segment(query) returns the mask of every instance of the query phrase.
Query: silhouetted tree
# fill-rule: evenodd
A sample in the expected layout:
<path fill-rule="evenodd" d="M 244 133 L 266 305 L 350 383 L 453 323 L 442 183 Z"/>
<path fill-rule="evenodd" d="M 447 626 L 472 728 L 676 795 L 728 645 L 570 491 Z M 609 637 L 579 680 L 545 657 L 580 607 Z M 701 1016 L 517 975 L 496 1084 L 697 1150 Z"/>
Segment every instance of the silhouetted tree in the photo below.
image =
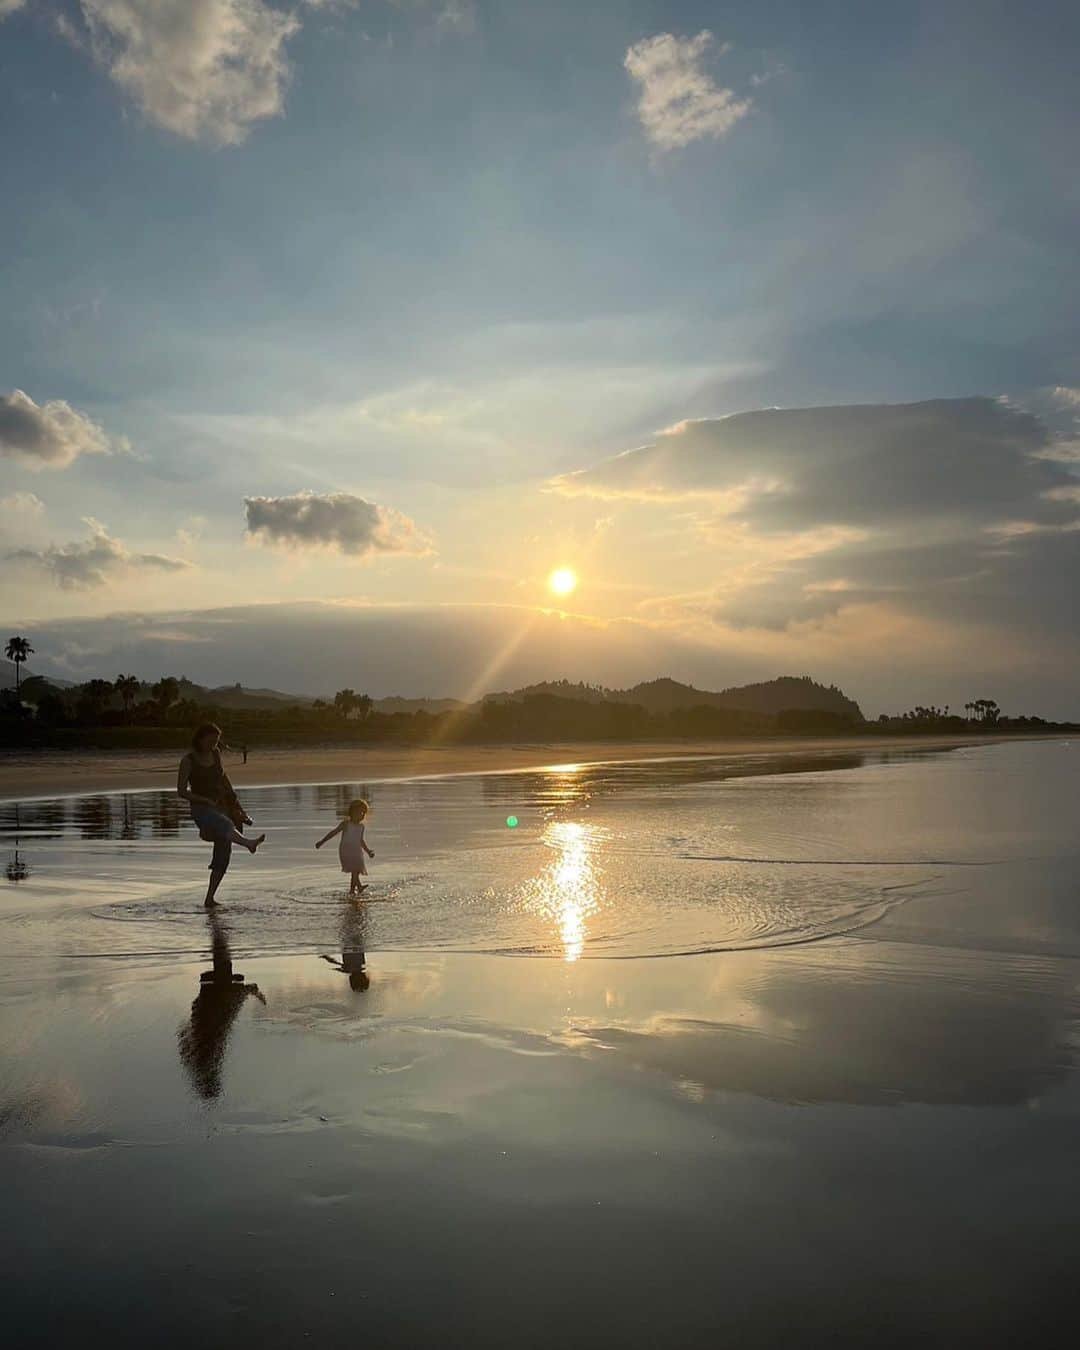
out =
<path fill-rule="evenodd" d="M 121 699 L 125 713 L 130 717 L 140 685 L 138 678 L 132 675 L 126 675 L 120 674 L 114 682 L 114 688 Z"/>
<path fill-rule="evenodd" d="M 17 635 L 10 637 L 6 645 L 5 651 L 6 657 L 15 664 L 16 678 L 16 693 L 20 691 L 21 669 L 21 664 L 25 663 L 34 650 L 27 638 Z"/>
<path fill-rule="evenodd" d="M 163 677 L 152 686 L 151 693 L 159 709 L 162 716 L 167 715 L 168 711 L 179 698 L 180 688 L 179 681 L 174 677 Z"/>
<path fill-rule="evenodd" d="M 334 699 L 334 705 L 339 715 L 347 720 L 358 705 L 358 696 L 350 687 L 336 692 Z"/>

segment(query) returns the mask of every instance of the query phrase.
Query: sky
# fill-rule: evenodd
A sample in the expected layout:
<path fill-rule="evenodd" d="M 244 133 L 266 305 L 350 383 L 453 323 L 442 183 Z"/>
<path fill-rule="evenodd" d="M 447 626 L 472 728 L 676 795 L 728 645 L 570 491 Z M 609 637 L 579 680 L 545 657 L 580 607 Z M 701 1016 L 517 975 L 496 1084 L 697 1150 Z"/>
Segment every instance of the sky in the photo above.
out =
<path fill-rule="evenodd" d="M 34 643 L 33 669 L 71 679 L 128 671 L 324 694 L 346 685 L 375 694 L 466 696 L 558 676 L 621 685 L 664 674 L 710 688 L 791 673 L 839 683 L 869 714 L 994 696 L 1010 712 L 1078 716 L 1080 522 L 1079 98 L 1075 76 L 1080 10 L 1064 0 L 878 3 L 460 0 L 0 0 L 0 119 L 5 187 L 0 242 L 0 621 Z M 556 596 L 547 580 L 555 568 L 573 569 L 577 588 Z"/>

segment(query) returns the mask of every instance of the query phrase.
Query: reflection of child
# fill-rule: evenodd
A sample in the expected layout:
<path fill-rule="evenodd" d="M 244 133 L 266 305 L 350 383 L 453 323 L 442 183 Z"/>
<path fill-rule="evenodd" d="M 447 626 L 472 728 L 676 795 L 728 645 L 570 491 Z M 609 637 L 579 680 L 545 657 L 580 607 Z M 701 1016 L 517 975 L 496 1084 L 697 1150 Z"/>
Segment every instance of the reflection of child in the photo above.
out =
<path fill-rule="evenodd" d="M 365 855 L 374 859 L 375 853 L 365 844 L 364 823 L 369 808 L 366 800 L 358 799 L 350 803 L 347 814 L 336 827 L 316 843 L 315 848 L 320 848 L 332 838 L 340 834 L 339 855 L 342 871 L 350 874 L 350 896 L 359 894 L 367 887 L 360 883 L 360 876 L 367 874 Z"/>
<path fill-rule="evenodd" d="M 366 967 L 366 954 L 363 950 L 343 951 L 340 962 L 329 956 L 321 957 L 336 969 L 348 975 L 350 986 L 355 992 L 364 992 L 370 987 L 370 980 Z"/>

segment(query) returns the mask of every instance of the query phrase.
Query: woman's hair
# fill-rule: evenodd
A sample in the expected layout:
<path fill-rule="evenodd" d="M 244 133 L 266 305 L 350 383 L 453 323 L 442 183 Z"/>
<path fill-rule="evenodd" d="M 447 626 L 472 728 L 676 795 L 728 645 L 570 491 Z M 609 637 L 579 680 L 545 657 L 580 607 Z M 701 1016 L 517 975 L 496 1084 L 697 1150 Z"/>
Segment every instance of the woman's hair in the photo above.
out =
<path fill-rule="evenodd" d="M 222 734 L 221 728 L 212 723 L 207 723 L 199 726 L 194 732 L 191 739 L 191 745 L 192 749 L 198 750 L 201 741 L 211 735 L 220 738 Z"/>
<path fill-rule="evenodd" d="M 346 812 L 346 816 L 351 818 L 354 812 L 358 812 L 362 817 L 367 815 L 369 808 L 369 803 L 364 799 L 354 799 L 349 805 Z"/>

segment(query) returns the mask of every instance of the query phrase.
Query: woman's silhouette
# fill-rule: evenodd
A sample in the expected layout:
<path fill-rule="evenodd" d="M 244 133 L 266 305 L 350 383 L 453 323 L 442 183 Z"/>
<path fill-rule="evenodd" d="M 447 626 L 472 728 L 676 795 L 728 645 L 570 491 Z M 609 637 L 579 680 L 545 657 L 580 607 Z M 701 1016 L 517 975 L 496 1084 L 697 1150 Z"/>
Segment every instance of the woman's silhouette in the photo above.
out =
<path fill-rule="evenodd" d="M 265 834 L 249 840 L 240 831 L 238 824 L 251 823 L 239 802 L 223 766 L 220 748 L 222 730 L 213 724 L 205 724 L 197 729 L 192 738 L 191 749 L 180 762 L 177 783 L 177 794 L 190 804 L 191 814 L 202 839 L 214 845 L 205 904 L 208 909 L 216 904 L 215 895 L 229 865 L 233 844 L 239 844 L 253 854 L 265 839 Z"/>
<path fill-rule="evenodd" d="M 212 909 L 207 916 L 211 933 L 212 969 L 201 974 L 199 992 L 192 1004 L 189 1021 L 178 1030 L 178 1041 L 180 1057 L 196 1093 L 206 1101 L 220 1097 L 223 1087 L 222 1070 L 229 1034 L 236 1017 L 248 996 L 252 995 L 265 1005 L 266 1000 L 256 985 L 244 983 L 242 974 L 234 973 L 226 928 L 218 914 Z"/>

